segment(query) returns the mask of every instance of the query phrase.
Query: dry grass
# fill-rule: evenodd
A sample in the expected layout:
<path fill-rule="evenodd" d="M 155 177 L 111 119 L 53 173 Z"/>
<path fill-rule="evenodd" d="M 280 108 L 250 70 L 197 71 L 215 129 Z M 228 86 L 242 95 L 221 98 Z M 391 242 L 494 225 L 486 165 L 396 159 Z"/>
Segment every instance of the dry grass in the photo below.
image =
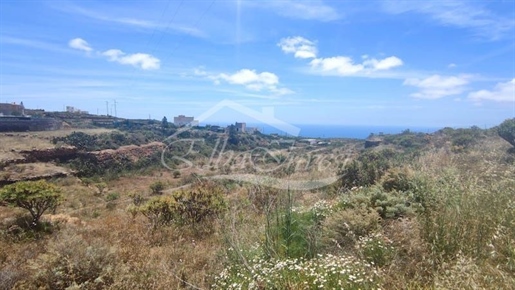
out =
<path fill-rule="evenodd" d="M 43 163 L 32 163 L 16 164 L 12 164 L 4 168 L 0 172 L 0 180 L 4 179 L 17 180 L 21 180 L 32 177 L 37 176 L 47 176 L 49 177 L 54 176 L 57 174 L 69 174 L 70 170 L 66 168 L 49 163 Z"/>
<path fill-rule="evenodd" d="M 203 224 L 198 228 L 174 225 L 153 230 L 143 216 L 132 216 L 126 208 L 133 203 L 133 195 L 150 198 L 150 184 L 162 180 L 169 190 L 182 185 L 185 181 L 173 177 L 173 171 L 157 170 L 148 176 L 129 175 L 107 182 L 107 190 L 101 195 L 94 186 L 73 177 L 58 180 L 66 199 L 54 214 L 44 217 L 56 224 L 52 232 L 35 237 L 28 235 L 10 233 L 9 229 L 24 212 L 13 208 L 1 208 L 0 217 L 0 289 L 11 289 L 15 284 L 18 289 L 66 289 L 152 289 L 210 289 L 214 282 L 214 277 L 229 265 L 244 269 L 251 264 L 253 259 L 263 257 L 263 243 L 265 239 L 266 209 L 280 192 L 256 186 L 225 182 L 229 209 L 225 217 Z M 515 167 L 504 161 L 507 147 L 504 143 L 494 140 L 477 145 L 468 152 L 454 153 L 444 149 L 430 151 L 408 166 L 412 174 L 429 182 L 430 186 L 427 193 L 433 195 L 439 207 L 431 214 L 406 217 L 399 219 L 382 220 L 368 209 L 359 208 L 331 213 L 319 231 L 331 228 L 334 232 L 320 233 L 322 238 L 329 237 L 320 251 L 336 254 L 342 253 L 354 255 L 352 259 L 366 259 L 357 247 L 360 235 L 382 236 L 394 250 L 386 263 L 374 267 L 379 279 L 377 283 L 384 289 L 513 289 L 515 284 L 515 208 L 513 195 Z M 324 199 L 329 206 L 338 203 L 338 197 L 323 190 L 310 192 L 294 192 L 294 207 L 301 212 L 308 212 L 318 201 Z M 52 170 L 52 164 L 30 164 L 26 170 Z M 298 179 L 312 177 L 313 171 L 290 176 Z M 285 275 L 284 285 L 291 285 L 290 289 L 307 289 L 290 283 Z M 191 169 L 181 175 L 183 179 L 190 179 L 189 174 L 202 171 Z M 335 149 L 352 156 L 350 149 Z M 339 245 L 330 241 L 341 239 Z"/>
<path fill-rule="evenodd" d="M 75 129 L 73 130 L 65 130 L 47 131 L 35 132 L 13 133 L 0 133 L 0 163 L 12 160 L 23 159 L 23 156 L 16 152 L 27 150 L 40 150 L 52 148 L 56 146 L 50 141 L 55 137 L 61 137 L 66 136 L 75 131 L 83 132 L 89 134 L 98 134 L 112 132 L 112 129 Z"/>

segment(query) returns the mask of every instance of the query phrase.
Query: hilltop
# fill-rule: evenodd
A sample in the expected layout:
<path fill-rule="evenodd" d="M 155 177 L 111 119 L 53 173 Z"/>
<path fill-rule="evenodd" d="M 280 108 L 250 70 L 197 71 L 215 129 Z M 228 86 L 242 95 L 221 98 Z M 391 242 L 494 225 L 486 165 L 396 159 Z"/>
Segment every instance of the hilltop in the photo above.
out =
<path fill-rule="evenodd" d="M 497 128 L 442 129 L 432 134 L 405 131 L 400 134 L 373 134 L 368 139 L 378 141 L 365 149 L 365 140 L 332 138 L 311 143 L 303 139 L 226 131 L 216 132 L 203 128 L 182 129 L 162 126 L 157 122 L 135 126 L 127 122 L 115 129 L 76 129 L 42 132 L 0 134 L 3 147 L 0 155 L 3 184 L 45 178 L 61 190 L 64 200 L 53 212 L 46 212 L 38 229 L 28 226 L 26 210 L 18 208 L 3 208 L 0 214 L 0 278 L 3 289 L 69 288 L 88 289 L 152 288 L 161 289 L 197 287 L 202 288 L 229 289 L 240 286 L 251 289 L 311 289 L 332 287 L 349 289 L 466 288 L 509 288 L 515 281 L 513 242 L 515 235 L 514 195 L 515 158 L 509 143 L 499 137 Z"/>

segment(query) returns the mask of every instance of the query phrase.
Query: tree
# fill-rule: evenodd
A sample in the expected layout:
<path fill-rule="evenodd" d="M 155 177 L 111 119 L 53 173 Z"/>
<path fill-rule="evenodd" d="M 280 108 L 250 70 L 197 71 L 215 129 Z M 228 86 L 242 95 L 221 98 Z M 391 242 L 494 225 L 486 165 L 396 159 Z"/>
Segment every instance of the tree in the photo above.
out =
<path fill-rule="evenodd" d="M 25 181 L 19 182 L 6 186 L 0 190 L 0 204 L 4 204 L 10 206 L 20 207 L 28 210 L 32 217 L 32 226 L 37 226 L 40 218 L 45 211 L 49 209 L 55 209 L 58 204 L 62 201 L 62 197 L 59 188 L 55 185 L 43 180 L 37 181 Z"/>
<path fill-rule="evenodd" d="M 165 184 L 161 181 L 156 181 L 150 185 L 150 187 L 152 194 L 162 194 L 164 189 L 165 189 Z"/>
<path fill-rule="evenodd" d="M 162 128 L 165 129 L 169 127 L 169 124 L 165 115 L 162 120 Z"/>
<path fill-rule="evenodd" d="M 100 183 L 96 183 L 95 186 L 96 187 L 98 191 L 98 195 L 102 195 L 107 188 L 108 187 L 106 183 L 104 182 L 98 182 Z"/>
<path fill-rule="evenodd" d="M 515 118 L 511 119 L 508 119 L 499 125 L 498 130 L 498 135 L 505 140 L 515 147 Z"/>

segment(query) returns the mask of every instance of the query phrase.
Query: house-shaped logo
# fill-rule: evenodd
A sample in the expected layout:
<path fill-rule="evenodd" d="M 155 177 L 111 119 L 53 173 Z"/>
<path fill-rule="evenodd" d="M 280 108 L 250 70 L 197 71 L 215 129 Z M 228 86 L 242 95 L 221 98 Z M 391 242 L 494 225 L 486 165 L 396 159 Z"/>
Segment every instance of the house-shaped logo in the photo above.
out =
<path fill-rule="evenodd" d="M 313 179 L 309 175 L 295 179 L 287 177 L 277 178 L 278 174 L 272 169 L 263 170 L 258 166 L 252 162 L 252 157 L 256 151 L 264 152 L 270 158 L 279 159 L 278 156 L 281 156 L 279 164 L 275 169 L 281 169 L 287 166 L 298 170 L 299 166 L 290 166 L 298 161 L 298 156 L 290 150 L 279 150 L 274 152 L 271 148 L 258 147 L 246 152 L 238 152 L 236 155 L 240 156 L 248 154 L 241 159 L 250 161 L 250 167 L 254 166 L 253 170 L 245 172 L 232 171 L 219 174 L 222 170 L 210 170 L 206 177 L 210 179 L 228 179 L 283 189 L 300 190 L 310 190 L 326 186 L 337 181 L 339 177 L 334 175 L 334 168 L 330 169 L 326 166 L 327 160 L 338 160 L 333 157 L 320 159 L 314 158 L 310 155 L 305 158 L 306 162 L 306 166 L 315 166 L 312 168 L 324 168 L 325 173 L 330 173 L 334 176 L 318 179 Z M 266 107 L 261 111 L 252 109 L 230 100 L 223 100 L 199 116 L 197 120 L 202 123 L 223 109 L 228 108 L 247 116 L 264 124 L 285 133 L 291 137 L 295 137 L 299 136 L 300 128 L 278 119 L 274 117 L 274 112 L 273 107 Z M 188 153 L 181 156 L 173 156 L 172 159 L 178 160 L 183 164 L 189 168 L 193 168 L 195 160 L 189 160 L 188 155 L 193 149 L 195 142 L 203 142 L 203 139 L 199 139 L 179 138 L 180 134 L 193 128 L 189 127 L 181 127 L 176 133 L 164 140 L 168 145 L 163 151 L 161 160 L 163 165 L 170 170 L 176 170 L 173 166 L 169 166 L 166 161 L 165 154 L 176 146 L 178 142 L 191 142 Z M 214 156 L 216 151 L 220 155 L 224 152 L 225 144 L 218 152 L 217 151 L 218 141 L 211 156 Z M 202 172 L 202 166 L 196 168 Z M 293 139 L 290 144 L 294 144 Z M 289 156 L 284 156 L 284 154 L 289 154 Z"/>

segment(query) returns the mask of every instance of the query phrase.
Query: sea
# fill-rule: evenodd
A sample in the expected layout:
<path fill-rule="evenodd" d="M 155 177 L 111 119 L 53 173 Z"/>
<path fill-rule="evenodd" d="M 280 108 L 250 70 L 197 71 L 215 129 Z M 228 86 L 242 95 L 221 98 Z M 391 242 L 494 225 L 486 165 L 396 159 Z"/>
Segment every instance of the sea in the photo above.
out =
<path fill-rule="evenodd" d="M 378 134 L 398 134 L 408 129 L 412 132 L 423 133 L 433 133 L 443 128 L 439 127 L 407 126 L 376 126 L 354 125 L 332 125 L 310 124 L 291 124 L 301 130 L 298 136 L 308 138 L 343 138 L 366 139 L 371 133 Z M 268 124 L 258 124 L 246 123 L 247 128 L 252 127 L 258 128 L 259 131 L 264 134 L 275 134 L 288 136 L 288 134 L 273 126 Z"/>

